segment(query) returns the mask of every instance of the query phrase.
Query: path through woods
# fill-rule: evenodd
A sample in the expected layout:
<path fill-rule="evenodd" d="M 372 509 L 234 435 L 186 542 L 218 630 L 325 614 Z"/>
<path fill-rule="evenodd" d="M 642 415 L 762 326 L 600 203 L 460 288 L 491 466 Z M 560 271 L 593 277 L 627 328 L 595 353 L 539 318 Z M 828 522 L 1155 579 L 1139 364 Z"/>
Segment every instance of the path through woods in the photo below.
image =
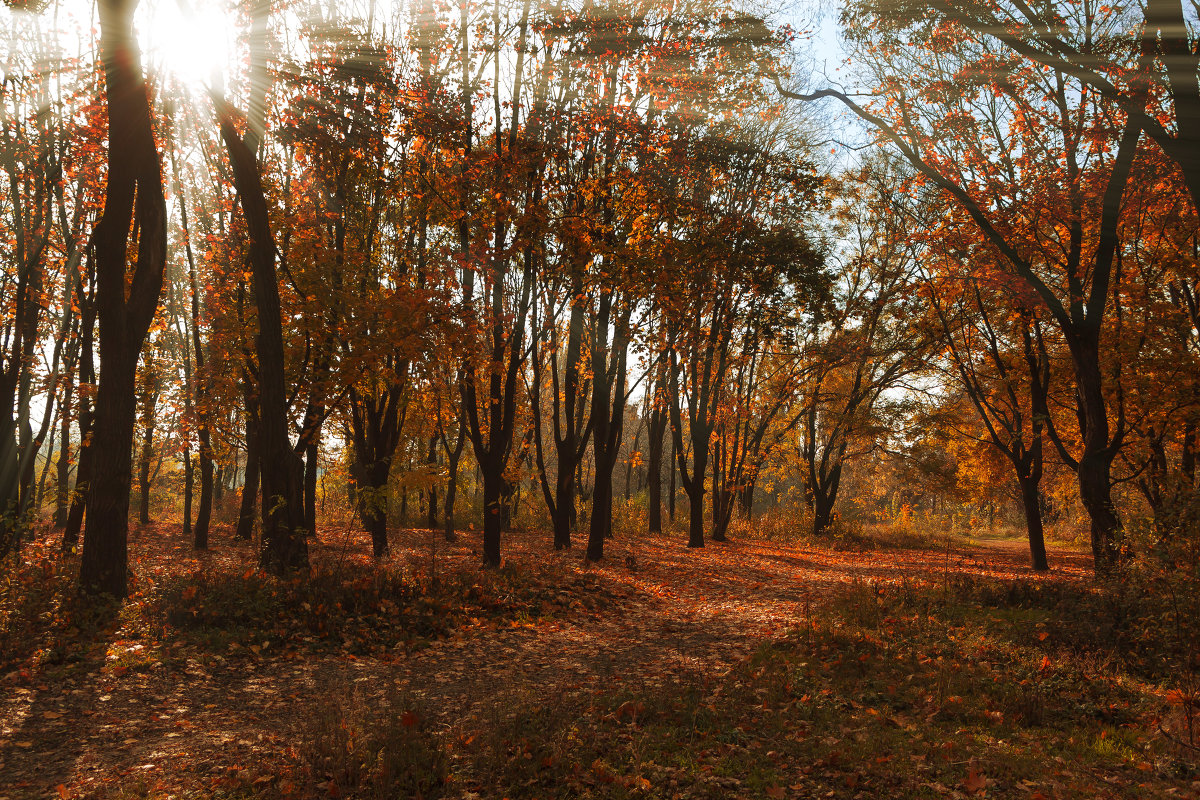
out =
<path fill-rule="evenodd" d="M 417 698 L 430 729 L 468 743 L 504 715 L 577 693 L 649 688 L 719 676 L 818 610 L 834 588 L 858 581 L 890 582 L 948 572 L 1048 580 L 1083 580 L 1091 565 L 1083 553 L 1053 552 L 1055 569 L 1048 578 L 1034 578 L 1019 543 L 997 542 L 967 548 L 961 542 L 937 550 L 852 553 L 791 547 L 764 541 L 733 541 L 688 551 L 679 536 L 641 536 L 634 545 L 619 539 L 610 558 L 598 566 L 581 563 L 582 549 L 554 554 L 547 534 L 515 534 L 508 539 L 506 568 L 534 576 L 548 601 L 546 613 L 468 619 L 444 636 L 386 652 L 355 653 L 353 647 L 312 652 L 274 641 L 215 650 L 168 638 L 160 653 L 139 658 L 148 638 L 128 621 L 101 644 L 59 660 L 53 653 L 2 677 L 0 726 L 0 797 L 86 796 L 111 785 L 151 787 L 157 784 L 200 791 L 233 777 L 251 785 L 276 780 L 275 763 L 295 745 L 295 727 L 335 691 L 354 690 L 369 707 L 389 694 Z M 132 547 L 141 574 L 253 563 L 249 545 L 236 546 L 223 536 L 211 553 L 195 555 L 186 541 L 158 526 L 137 532 Z M 394 547 L 392 559 L 427 577 L 431 565 L 429 531 L 406 531 Z M 479 558 L 474 534 L 467 533 L 454 546 L 437 542 L 438 573 L 470 572 Z M 367 537 L 334 533 L 314 549 L 318 557 L 354 565 L 370 551 Z"/>

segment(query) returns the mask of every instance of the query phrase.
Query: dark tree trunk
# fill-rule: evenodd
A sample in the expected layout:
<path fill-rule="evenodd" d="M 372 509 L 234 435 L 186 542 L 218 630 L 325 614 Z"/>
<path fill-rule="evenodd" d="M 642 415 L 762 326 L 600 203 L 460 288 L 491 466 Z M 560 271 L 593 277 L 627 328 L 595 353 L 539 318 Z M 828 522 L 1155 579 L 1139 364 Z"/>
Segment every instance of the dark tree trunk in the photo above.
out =
<path fill-rule="evenodd" d="M 245 473 L 239 512 L 239 516 L 235 534 L 236 538 L 249 541 L 252 537 L 257 496 L 259 492 L 260 458 L 258 439 L 256 413 L 248 413 L 246 421 L 246 450 Z"/>
<path fill-rule="evenodd" d="M 589 434 L 584 425 L 583 417 L 585 404 L 581 390 L 580 365 L 585 330 L 582 271 L 578 268 L 572 278 L 572 296 L 563 384 L 563 400 L 560 411 L 557 396 L 554 400 L 555 440 L 558 461 L 555 485 L 554 542 L 555 550 L 569 549 L 572 545 L 571 534 L 577 519 L 575 478 L 585 451 Z"/>
<path fill-rule="evenodd" d="M 484 511 L 483 516 L 483 563 L 491 567 L 499 567 L 501 560 L 501 535 L 503 528 L 503 511 L 505 487 L 502 471 L 491 465 L 487 466 L 481 465 L 482 474 Z"/>
<path fill-rule="evenodd" d="M 360 463 L 356 471 L 361 481 L 356 492 L 359 515 L 364 527 L 371 536 L 373 556 L 378 559 L 388 556 L 390 550 L 387 534 L 388 482 L 390 470 L 390 462 L 377 462 L 369 465 Z"/>
<path fill-rule="evenodd" d="M 149 512 L 151 465 L 154 454 L 154 436 L 155 410 L 157 403 L 158 393 L 156 384 L 157 380 L 152 366 L 147 365 L 146 388 L 142 398 L 143 406 L 142 424 L 143 428 L 143 435 L 139 461 L 139 520 L 143 525 L 150 522 Z"/>
<path fill-rule="evenodd" d="M 1035 474 L 1019 478 L 1023 508 L 1026 523 L 1032 568 L 1037 571 L 1045 571 L 1049 569 L 1044 537 L 1040 498 L 1040 476 Z"/>
<path fill-rule="evenodd" d="M 190 448 L 185 448 L 183 453 L 184 459 L 184 493 L 183 516 L 183 535 L 188 538 L 192 533 L 191 517 L 193 496 L 194 471 L 191 456 Z"/>
<path fill-rule="evenodd" d="M 676 474 L 677 468 L 675 463 L 676 457 L 675 442 L 671 441 L 671 454 L 668 460 L 670 479 L 669 483 L 668 506 L 668 514 L 671 522 L 675 522 L 676 510 L 676 499 L 677 491 Z"/>
<path fill-rule="evenodd" d="M 723 439 L 718 435 L 715 457 L 713 458 L 712 479 L 712 541 L 723 542 L 727 541 L 727 530 L 732 510 L 733 494 L 728 488 L 726 473 L 724 463 L 728 456 Z"/>
<path fill-rule="evenodd" d="M 571 532 L 574 519 L 575 491 L 575 469 L 566 470 L 560 460 L 556 477 L 555 488 L 555 504 L 556 512 L 553 519 L 554 529 L 554 545 L 556 550 L 568 549 L 572 546 L 571 537 Z"/>
<path fill-rule="evenodd" d="M 656 399 L 653 403 L 650 417 L 647 468 L 648 506 L 648 532 L 662 532 L 662 465 L 664 452 L 664 439 L 668 421 L 667 415 Z"/>
<path fill-rule="evenodd" d="M 202 426 L 200 430 L 199 464 L 200 470 L 200 494 L 196 520 L 193 532 L 193 545 L 195 549 L 207 549 L 209 542 L 209 531 L 213 496 L 214 476 L 213 461 L 211 457 L 211 444 L 208 430 L 206 426 Z"/>
<path fill-rule="evenodd" d="M 590 526 L 586 556 L 589 561 L 597 561 L 602 559 L 604 554 L 604 540 L 611 535 L 612 489 L 610 465 L 598 463 L 596 469 L 597 474 L 592 496 L 592 506 L 590 520 Z"/>
<path fill-rule="evenodd" d="M 219 506 L 223 503 L 224 494 L 226 487 L 226 476 L 225 465 L 221 464 L 216 464 L 214 470 L 213 495 L 213 503 Z"/>
<path fill-rule="evenodd" d="M 76 487 L 72 499 L 64 529 L 63 540 L 63 549 L 68 551 L 78 546 L 83 525 L 87 494 L 91 471 L 91 447 L 86 444 L 80 449 L 76 480 Z"/>
<path fill-rule="evenodd" d="M 813 518 L 813 535 L 819 537 L 831 533 L 835 518 L 834 511 L 843 467 L 840 454 L 823 477 L 818 473 L 814 473 L 817 478 L 811 487 Z"/>
<path fill-rule="evenodd" d="M 455 530 L 455 508 L 458 478 L 457 463 L 451 465 L 444 502 L 444 539 L 448 542 L 454 542 L 457 538 Z"/>
<path fill-rule="evenodd" d="M 624 418 L 626 367 L 628 340 L 623 327 L 628 323 L 628 314 L 622 314 L 616 322 L 611 352 L 608 343 L 608 334 L 614 301 L 610 291 L 601 294 L 593 338 L 592 378 L 593 382 L 592 405 L 594 468 L 594 481 L 589 535 L 586 558 L 591 561 L 602 560 L 604 540 L 612 536 L 613 473 L 619 453 Z M 610 368 L 610 352 L 613 363 Z"/>
<path fill-rule="evenodd" d="M 831 532 L 833 521 L 833 513 L 836 497 L 819 491 L 814 493 L 813 502 L 813 530 L 814 536 L 823 536 Z"/>
<path fill-rule="evenodd" d="M 302 492 L 303 464 L 292 448 L 288 435 L 288 416 L 281 312 L 275 261 L 275 245 L 270 229 L 267 203 L 264 196 L 256 157 L 237 132 L 232 112 L 221 98 L 215 97 L 222 136 L 233 168 L 234 180 L 246 220 L 255 299 L 258 313 L 257 360 L 259 373 L 260 475 L 263 501 L 260 564 L 267 571 L 281 575 L 307 568 L 308 556 Z"/>
<path fill-rule="evenodd" d="M 613 387 L 608 378 L 608 331 L 612 301 L 611 293 L 605 292 L 601 297 L 593 337 L 592 373 L 592 400 L 594 475 L 590 521 L 586 560 L 597 561 L 603 559 L 604 541 L 610 534 L 612 505 L 612 469 L 616 460 L 610 446 L 610 428 L 616 421 L 611 418 L 610 408 L 612 403 Z"/>
<path fill-rule="evenodd" d="M 685 488 L 689 501 L 689 537 L 687 545 L 690 548 L 699 548 L 705 546 L 704 528 L 704 500 L 703 479 L 701 478 L 697 485 Z"/>
<path fill-rule="evenodd" d="M 458 485 L 459 468 L 461 457 L 466 443 L 467 435 L 460 415 L 457 437 L 452 448 L 443 437 L 443 445 L 447 454 L 448 479 L 444 501 L 444 537 L 446 542 L 454 542 L 457 537 L 455 531 L 455 520 L 454 516 Z"/>
<path fill-rule="evenodd" d="M 154 137 L 149 102 L 131 22 L 138 0 L 102 0 L 98 4 L 101 33 L 100 55 L 104 68 L 109 127 L 107 183 L 104 210 L 93 236 L 97 273 L 96 307 L 100 332 L 100 379 L 96 395 L 95 422 L 92 438 L 93 457 L 79 586 L 86 594 L 106 594 L 121 600 L 126 596 L 128 510 L 131 478 L 131 448 L 136 412 L 136 368 L 141 348 L 159 302 L 166 256 L 166 208 L 161 169 Z M 130 277 L 126 268 L 131 221 L 137 231 L 136 268 Z"/>
<path fill-rule="evenodd" d="M 64 551 L 70 551 L 78 546 L 83 521 L 90 478 L 91 451 L 90 442 L 94 416 L 92 403 L 82 392 L 79 399 L 78 423 L 81 444 L 78 451 L 75 487 L 65 521 L 62 546 Z M 81 384 L 94 382 L 93 339 L 95 307 L 90 298 L 83 304 L 81 328 L 81 349 L 79 367 L 79 380 Z"/>
<path fill-rule="evenodd" d="M 65 527 L 70 505 L 70 467 L 71 463 L 70 432 L 70 416 L 69 411 L 74 386 L 73 382 L 68 382 L 65 391 L 60 422 L 60 438 L 59 455 L 56 468 L 55 512 L 53 518 L 54 527 Z"/>
<path fill-rule="evenodd" d="M 387 388 L 367 394 L 360 393 L 355 387 L 351 389 L 349 396 L 352 450 L 351 475 L 356 485 L 355 502 L 364 527 L 371 534 L 374 558 L 382 558 L 389 553 L 387 534 L 390 473 L 395 452 L 401 439 L 404 419 L 403 381 L 398 381 Z M 396 371 L 397 375 L 407 374 L 406 365 Z"/>
<path fill-rule="evenodd" d="M 1097 575 L 1109 575 L 1122 561 L 1120 536 L 1121 524 L 1111 497 L 1111 465 L 1117 449 L 1111 441 L 1100 361 L 1098 336 L 1097 332 L 1069 339 L 1078 390 L 1077 399 L 1082 430 L 1083 446 L 1076 469 L 1081 499 L 1090 519 L 1091 542 L 1095 568 Z"/>
<path fill-rule="evenodd" d="M 437 448 L 439 441 L 438 435 L 430 437 L 427 463 L 430 469 L 430 484 L 428 490 L 427 527 L 431 530 L 436 530 L 438 526 L 437 513 L 438 508 L 437 491 L 436 485 L 432 483 L 434 469 L 437 463 Z"/>

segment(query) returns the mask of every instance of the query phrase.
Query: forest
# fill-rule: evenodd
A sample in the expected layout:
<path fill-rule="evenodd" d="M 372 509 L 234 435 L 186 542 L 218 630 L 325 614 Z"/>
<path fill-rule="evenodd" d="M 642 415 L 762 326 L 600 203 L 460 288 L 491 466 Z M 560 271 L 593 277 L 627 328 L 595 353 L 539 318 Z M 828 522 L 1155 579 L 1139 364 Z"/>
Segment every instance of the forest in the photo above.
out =
<path fill-rule="evenodd" d="M 733 0 L 8 0 L 0 8 L 0 677 L 0 798 L 254 798 L 1197 797 L 1200 793 L 1200 12 L 1195 0 L 849 0 L 770 7 Z"/>

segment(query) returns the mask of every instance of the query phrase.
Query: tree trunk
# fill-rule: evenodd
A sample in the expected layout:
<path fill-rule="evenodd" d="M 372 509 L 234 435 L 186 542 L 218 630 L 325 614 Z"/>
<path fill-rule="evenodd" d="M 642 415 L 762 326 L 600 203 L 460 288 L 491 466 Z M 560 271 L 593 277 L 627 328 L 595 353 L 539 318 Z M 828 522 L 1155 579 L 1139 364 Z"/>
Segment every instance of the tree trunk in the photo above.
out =
<path fill-rule="evenodd" d="M 667 414 L 655 402 L 650 416 L 647 468 L 648 510 L 648 531 L 653 533 L 662 531 L 662 468 L 665 432 L 667 427 Z"/>
<path fill-rule="evenodd" d="M 689 502 L 689 538 L 687 546 L 691 548 L 705 547 L 704 528 L 704 497 L 703 480 L 701 476 L 692 487 L 685 487 Z M 698 465 L 693 469 L 699 469 Z"/>
<path fill-rule="evenodd" d="M 580 466 L 586 445 L 583 417 L 585 403 L 581 392 L 580 365 L 585 330 L 582 268 L 577 268 L 572 276 L 572 295 L 564 369 L 561 410 L 558 397 L 554 397 L 555 441 L 558 460 L 555 491 L 554 544 L 556 551 L 572 547 L 571 534 L 577 519 L 575 477 Z"/>
<path fill-rule="evenodd" d="M 1079 461 L 1078 478 L 1081 499 L 1090 519 L 1091 543 L 1096 572 L 1100 575 L 1109 575 L 1121 560 L 1118 538 L 1121 525 L 1111 498 L 1111 461 L 1102 455 L 1086 453 Z"/>
<path fill-rule="evenodd" d="M 455 519 L 454 514 L 457 490 L 457 464 L 452 464 L 450 468 L 444 502 L 444 539 L 448 542 L 454 542 L 457 538 L 455 531 Z"/>
<path fill-rule="evenodd" d="M 63 527 L 66 522 L 70 505 L 70 465 L 71 461 L 70 420 L 69 410 L 74 387 L 73 382 L 68 382 L 61 407 L 59 456 L 56 466 L 56 476 L 55 511 L 52 524 L 56 527 Z"/>
<path fill-rule="evenodd" d="M 222 504 L 226 487 L 225 476 L 225 465 L 221 464 L 216 464 L 214 468 L 213 497 L 213 503 L 219 506 Z"/>
<path fill-rule="evenodd" d="M 237 527 L 235 535 L 237 539 L 248 540 L 252 539 L 256 501 L 259 492 L 260 456 L 258 440 L 256 415 L 248 414 L 246 422 L 246 465 Z"/>
<path fill-rule="evenodd" d="M 302 492 L 303 464 L 292 448 L 288 435 L 288 415 L 281 310 L 275 261 L 276 248 L 270 229 L 268 208 L 263 191 L 256 156 L 237 132 L 232 112 L 221 98 L 213 97 L 217 106 L 221 132 L 233 169 L 234 180 L 247 225 L 254 294 L 258 313 L 258 334 L 256 340 L 259 372 L 260 472 L 263 499 L 260 563 L 267 571 L 281 575 L 307 568 L 308 556 Z"/>
<path fill-rule="evenodd" d="M 611 526 L 612 495 L 611 470 L 607 464 L 600 464 L 597 457 L 596 478 L 592 496 L 592 506 L 586 558 L 590 561 L 597 561 L 603 558 L 604 540 L 610 536 Z"/>
<path fill-rule="evenodd" d="M 449 447 L 448 442 L 443 442 L 446 448 L 448 476 L 444 505 L 444 538 L 448 543 L 456 540 L 454 512 L 457 494 L 459 469 L 462 453 L 465 447 L 467 435 L 463 427 L 464 423 L 460 415 L 459 421 L 458 434 L 453 448 Z"/>
<path fill-rule="evenodd" d="M 1036 475 L 1018 477 L 1019 481 L 1030 550 L 1032 568 L 1037 571 L 1045 571 L 1049 569 L 1044 538 L 1039 491 L 1040 476 Z"/>
<path fill-rule="evenodd" d="M 1083 447 L 1076 470 L 1082 502 L 1089 516 L 1094 568 L 1098 575 L 1109 575 L 1122 560 L 1120 537 L 1121 524 L 1111 497 L 1111 464 L 1116 452 L 1109 438 L 1109 427 L 1105 402 L 1097 332 L 1093 335 L 1085 335 L 1069 340 L 1078 391 L 1077 396 L 1083 428 Z"/>
<path fill-rule="evenodd" d="M 311 443 L 305 447 L 305 461 L 303 494 L 304 498 L 304 524 L 310 538 L 316 538 L 316 498 L 319 468 L 319 433 Z"/>
<path fill-rule="evenodd" d="M 483 517 L 483 561 L 486 566 L 499 567 L 501 559 L 501 533 L 503 528 L 504 482 L 502 471 L 492 465 L 480 465 L 482 473 L 484 512 Z"/>
<path fill-rule="evenodd" d="M 591 561 L 602 560 L 604 540 L 612 536 L 613 473 L 619 453 L 624 418 L 627 340 L 622 327 L 627 323 L 628 315 L 620 315 L 615 324 L 615 333 L 610 351 L 607 335 L 613 303 L 611 292 L 601 295 L 593 339 L 593 385 L 592 404 L 594 468 L 594 481 L 589 536 L 586 558 Z M 610 384 L 610 352 L 613 359 Z"/>
<path fill-rule="evenodd" d="M 146 389 L 143 395 L 143 414 L 142 418 L 143 436 L 139 462 L 139 520 L 142 525 L 150 523 L 149 511 L 151 463 L 154 455 L 154 440 L 155 410 L 157 403 L 158 394 L 153 367 L 147 365 Z"/>
<path fill-rule="evenodd" d="M 91 451 L 90 442 L 94 416 L 91 401 L 81 392 L 79 398 L 78 424 L 80 433 L 80 446 L 78 450 L 75 489 L 71 496 L 70 505 L 65 519 L 62 548 L 69 552 L 78 546 L 83 521 L 90 476 Z M 89 300 L 83 304 L 81 328 L 81 352 L 79 364 L 79 384 L 90 383 L 94 380 L 93 353 L 94 304 Z"/>
<path fill-rule="evenodd" d="M 81 587 L 89 594 L 106 594 L 121 600 L 127 595 L 127 537 L 132 468 L 130 446 L 133 439 L 136 413 L 136 394 L 133 390 L 136 378 L 136 358 L 129 358 L 123 353 L 112 353 L 107 360 L 102 342 L 100 365 L 100 384 L 96 399 L 96 423 L 92 441 L 92 467 L 81 563 Z M 118 391 L 113 385 L 124 385 L 128 391 Z M 110 388 L 105 392 L 105 377 Z"/>
<path fill-rule="evenodd" d="M 729 522 L 729 514 L 732 508 L 732 493 L 727 487 L 727 479 L 724 475 L 724 463 L 728 456 L 723 439 L 720 435 L 717 440 L 717 451 L 713 459 L 712 480 L 712 540 L 719 542 L 728 541 L 726 535 Z"/>
<path fill-rule="evenodd" d="M 387 535 L 388 483 L 390 464 L 386 462 L 377 462 L 373 464 L 359 464 L 357 471 L 362 481 L 359 485 L 356 494 L 359 514 L 365 528 L 371 536 L 373 557 L 379 559 L 387 556 L 390 551 Z"/>
<path fill-rule="evenodd" d="M 184 492 L 183 515 L 183 535 L 188 538 L 192 533 L 191 516 L 193 496 L 194 471 L 191 456 L 190 447 L 185 447 L 183 454 L 184 460 Z"/>
<path fill-rule="evenodd" d="M 814 477 L 811 487 L 811 507 L 814 515 L 813 528 L 814 536 L 821 536 L 831 533 L 835 517 L 834 512 L 843 466 L 839 455 L 822 479 L 816 469 L 811 473 Z M 844 445 L 841 451 L 844 455 Z"/>
<path fill-rule="evenodd" d="M 79 450 L 79 462 L 77 467 L 76 484 L 63 532 L 63 551 L 70 551 L 78 546 L 82 529 L 87 501 L 88 487 L 90 483 L 91 467 L 91 446 L 86 444 Z"/>
<path fill-rule="evenodd" d="M 97 269 L 96 307 L 100 332 L 100 370 L 92 441 L 93 459 L 79 585 L 85 594 L 106 594 L 121 600 L 127 595 L 127 540 L 132 441 L 136 414 L 136 368 L 141 349 L 158 304 L 166 258 L 166 208 L 161 169 L 153 132 L 149 99 L 131 24 L 137 0 L 102 0 L 98 4 L 101 33 L 100 55 L 104 67 L 109 126 L 107 183 L 104 210 L 92 237 Z M 137 233 L 136 266 L 132 277 L 126 272 L 131 221 Z"/>
<path fill-rule="evenodd" d="M 437 446 L 440 439 L 435 435 L 430 438 L 427 462 L 430 468 L 430 483 L 428 490 L 427 526 L 431 530 L 438 529 L 437 518 L 438 503 L 436 486 L 433 482 L 434 478 L 432 473 L 437 463 Z"/>
<path fill-rule="evenodd" d="M 833 511 L 835 504 L 836 496 L 822 491 L 814 491 L 813 496 L 813 533 L 815 537 L 824 536 L 831 532 L 833 521 Z"/>
<path fill-rule="evenodd" d="M 199 431 L 199 440 L 200 494 L 196 520 L 193 532 L 193 545 L 195 549 L 202 550 L 208 548 L 211 511 L 213 500 L 214 474 L 214 467 L 211 455 L 211 445 L 209 433 L 207 426 L 202 425 Z"/>
<path fill-rule="evenodd" d="M 572 546 L 571 535 L 575 497 L 575 469 L 566 469 L 560 460 L 556 477 L 555 495 L 556 513 L 554 517 L 554 545 L 556 550 L 568 549 Z"/>
<path fill-rule="evenodd" d="M 676 475 L 677 471 L 676 462 L 676 451 L 674 442 L 672 440 L 671 447 L 671 454 L 668 462 L 670 474 L 668 501 L 668 514 L 671 522 L 675 522 L 676 512 L 676 498 L 677 490 Z"/>

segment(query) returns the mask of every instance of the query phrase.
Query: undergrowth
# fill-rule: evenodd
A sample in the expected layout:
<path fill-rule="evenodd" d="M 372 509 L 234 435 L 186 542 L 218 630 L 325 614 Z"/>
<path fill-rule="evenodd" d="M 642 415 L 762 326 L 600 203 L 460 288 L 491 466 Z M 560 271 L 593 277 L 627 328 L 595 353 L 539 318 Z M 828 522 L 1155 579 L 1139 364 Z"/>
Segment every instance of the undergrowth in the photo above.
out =
<path fill-rule="evenodd" d="M 1027 798 L 1180 796 L 1200 790 L 1200 769 L 1195 752 L 1162 730 L 1173 709 L 1167 671 L 1144 655 L 1151 650 L 1180 654 L 1164 631 L 1154 643 L 1134 630 L 1101 591 L 1070 584 L 1034 584 L 971 578 L 942 583 L 852 584 L 792 632 L 720 676 L 698 671 L 643 689 L 627 686 L 506 704 L 483 737 L 459 745 L 468 766 L 460 777 L 467 789 L 489 797 L 721 798 L 726 797 L 931 797 L 948 795 Z"/>

